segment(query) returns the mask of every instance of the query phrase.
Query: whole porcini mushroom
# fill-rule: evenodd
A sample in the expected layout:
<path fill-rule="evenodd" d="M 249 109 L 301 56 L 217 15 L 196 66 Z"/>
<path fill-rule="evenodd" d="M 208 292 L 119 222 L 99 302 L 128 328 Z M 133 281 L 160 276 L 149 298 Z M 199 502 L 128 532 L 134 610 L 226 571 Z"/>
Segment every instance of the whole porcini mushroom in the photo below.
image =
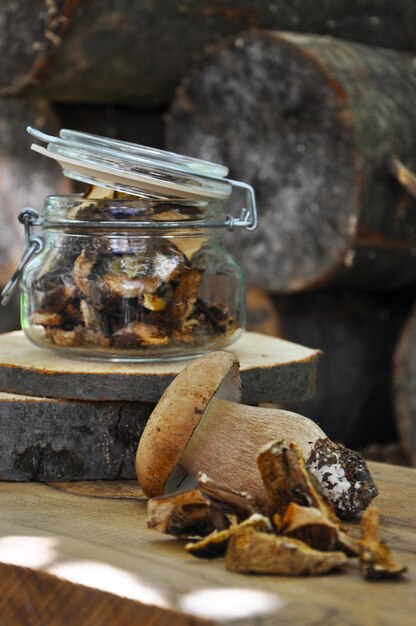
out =
<path fill-rule="evenodd" d="M 221 483 L 226 483 L 230 488 L 247 492 L 255 497 L 260 505 L 267 506 L 267 497 L 256 463 L 257 452 L 267 441 L 279 439 L 298 444 L 309 470 L 317 478 L 325 495 L 335 507 L 339 516 L 346 518 L 355 516 L 367 507 L 377 491 L 364 461 L 357 453 L 331 441 L 316 423 L 306 417 L 284 410 L 254 407 L 241 404 L 241 386 L 238 357 L 228 352 L 213 352 L 190 362 L 176 377 L 165 391 L 150 417 L 139 442 L 136 458 L 136 472 L 140 484 L 147 497 L 154 497 L 179 487 L 187 473 L 194 476 L 201 471 Z"/>

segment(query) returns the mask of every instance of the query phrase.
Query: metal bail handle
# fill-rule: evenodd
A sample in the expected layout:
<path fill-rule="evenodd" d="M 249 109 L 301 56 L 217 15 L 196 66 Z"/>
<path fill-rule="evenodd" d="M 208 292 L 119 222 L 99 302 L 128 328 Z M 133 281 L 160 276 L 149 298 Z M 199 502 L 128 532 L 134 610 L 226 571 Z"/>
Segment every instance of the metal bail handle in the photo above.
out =
<path fill-rule="evenodd" d="M 248 208 L 241 208 L 240 215 L 238 218 L 234 217 L 230 214 L 226 216 L 226 225 L 227 229 L 232 230 L 236 227 L 243 227 L 249 231 L 254 231 L 258 225 L 258 215 L 254 190 L 252 186 L 246 183 L 229 179 L 223 179 L 229 183 L 234 187 L 242 188 L 245 192 Z"/>
<path fill-rule="evenodd" d="M 3 289 L 0 295 L 0 301 L 3 306 L 7 305 L 18 286 L 24 268 L 33 255 L 39 253 L 43 246 L 43 241 L 41 237 L 35 236 L 33 235 L 32 230 L 33 223 L 39 218 L 37 211 L 32 208 L 28 207 L 23 209 L 19 212 L 18 219 L 24 226 L 25 230 L 25 247 L 19 265 L 10 279 Z"/>

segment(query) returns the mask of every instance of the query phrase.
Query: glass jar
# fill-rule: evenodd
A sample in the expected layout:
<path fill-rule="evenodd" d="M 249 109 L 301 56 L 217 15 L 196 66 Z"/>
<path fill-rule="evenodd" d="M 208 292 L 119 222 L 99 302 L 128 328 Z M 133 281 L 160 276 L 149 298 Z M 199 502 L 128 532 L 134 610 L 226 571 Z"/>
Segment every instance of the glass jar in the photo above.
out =
<path fill-rule="evenodd" d="M 214 225 L 224 218 L 223 202 L 215 201 L 164 201 L 133 199 L 84 200 L 78 197 L 54 196 L 47 198 L 43 214 L 43 250 L 28 262 L 21 280 L 21 309 L 22 327 L 27 337 L 37 345 L 53 349 L 67 356 L 121 360 L 188 357 L 209 350 L 223 348 L 236 340 L 241 333 L 245 323 L 244 282 L 242 271 L 223 246 L 224 229 Z"/>
<path fill-rule="evenodd" d="M 245 293 L 243 272 L 223 246 L 225 230 L 238 225 L 253 231 L 257 222 L 253 189 L 243 183 L 208 174 L 209 167 L 223 167 L 159 151 L 159 173 L 150 162 L 146 147 L 146 170 L 137 167 L 137 146 L 120 142 L 116 173 L 108 184 L 109 170 L 114 170 L 114 141 L 94 137 L 86 157 L 85 138 L 76 133 L 76 142 L 69 145 L 54 139 L 47 149 L 34 147 L 71 168 L 69 176 L 94 184 L 92 195 L 48 196 L 40 220 L 34 209 L 24 209 L 18 219 L 25 225 L 26 249 L 19 267 L 3 293 L 7 300 L 17 281 L 21 279 L 21 318 L 23 331 L 32 342 L 68 357 L 120 361 L 141 361 L 187 358 L 212 350 L 223 349 L 239 337 L 245 325 Z M 236 219 L 226 213 L 227 200 L 233 185 L 249 189 L 249 207 Z M 179 171 L 178 159 L 187 160 L 186 168 L 203 168 L 204 174 Z M 181 197 L 166 194 L 167 185 L 181 190 Z M 33 227 L 41 227 L 41 236 L 34 235 Z M 176 161 L 172 167 L 166 162 L 173 157 Z M 108 165 L 111 152 L 112 166 Z"/>

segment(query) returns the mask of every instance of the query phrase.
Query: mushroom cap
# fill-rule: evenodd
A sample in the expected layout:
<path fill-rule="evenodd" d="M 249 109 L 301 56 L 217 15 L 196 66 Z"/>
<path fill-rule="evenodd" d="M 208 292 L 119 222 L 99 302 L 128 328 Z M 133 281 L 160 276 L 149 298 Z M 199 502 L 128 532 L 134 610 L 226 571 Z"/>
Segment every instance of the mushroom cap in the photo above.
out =
<path fill-rule="evenodd" d="M 214 396 L 224 399 L 239 402 L 241 401 L 241 383 L 239 375 L 239 362 L 236 356 L 229 352 L 219 351 L 210 353 L 190 362 L 176 377 L 165 391 L 149 418 L 140 440 L 136 456 L 136 473 L 140 484 L 145 494 L 150 498 L 163 494 L 169 477 L 179 462 L 188 443 L 203 417 L 209 403 Z"/>

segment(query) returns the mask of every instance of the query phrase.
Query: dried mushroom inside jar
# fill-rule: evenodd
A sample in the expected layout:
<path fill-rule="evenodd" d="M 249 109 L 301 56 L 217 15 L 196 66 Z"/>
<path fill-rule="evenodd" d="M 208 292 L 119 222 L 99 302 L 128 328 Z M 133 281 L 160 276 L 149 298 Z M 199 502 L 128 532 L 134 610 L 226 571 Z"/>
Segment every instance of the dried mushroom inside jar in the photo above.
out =
<path fill-rule="evenodd" d="M 217 241 L 213 244 L 214 237 L 192 226 L 187 229 L 186 222 L 198 218 L 202 208 L 182 207 L 177 203 L 160 203 L 147 209 L 145 203 L 137 209 L 125 196 L 108 205 L 108 197 L 80 202 L 70 210 L 74 222 L 57 234 L 47 256 L 47 262 L 35 278 L 36 293 L 29 323 L 42 334 L 42 340 L 60 348 L 95 347 L 101 352 L 142 352 L 171 350 L 173 355 L 179 350 L 195 350 L 215 342 L 228 341 L 240 328 L 237 301 L 242 289 L 236 287 L 235 267 L 227 259 L 219 269 L 213 266 L 213 248 L 221 249 Z M 179 232 L 168 228 L 133 228 L 135 220 L 176 222 L 184 223 Z M 102 225 L 103 221 L 112 227 L 105 229 Z M 81 228 L 86 222 L 90 229 Z"/>

